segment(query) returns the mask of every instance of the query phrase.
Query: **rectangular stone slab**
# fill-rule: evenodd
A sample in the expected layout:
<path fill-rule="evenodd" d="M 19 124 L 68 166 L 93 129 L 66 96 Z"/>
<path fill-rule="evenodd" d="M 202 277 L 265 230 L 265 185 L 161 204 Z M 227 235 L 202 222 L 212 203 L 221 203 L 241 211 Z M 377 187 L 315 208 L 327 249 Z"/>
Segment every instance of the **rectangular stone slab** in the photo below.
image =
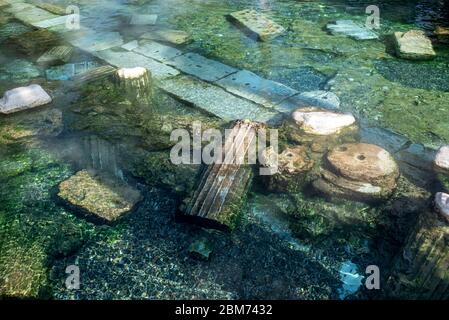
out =
<path fill-rule="evenodd" d="M 92 30 L 88 30 L 83 34 L 78 37 L 75 37 L 69 41 L 72 45 L 77 47 L 88 52 L 92 52 L 104 50 L 112 48 L 112 47 L 121 46 L 124 42 L 121 36 L 118 32 L 97 32 Z"/>
<path fill-rule="evenodd" d="M 364 142 L 374 144 L 380 146 L 386 150 L 391 153 L 395 153 L 404 148 L 407 143 L 408 143 L 408 139 L 400 135 L 385 129 L 377 127 L 366 127 L 362 126 L 360 130 L 360 134 L 361 142 Z"/>
<path fill-rule="evenodd" d="M 38 28 L 45 28 L 45 29 L 54 27 L 56 26 L 65 25 L 70 15 L 67 15 L 63 16 L 59 16 L 49 19 L 43 20 L 36 22 L 32 23 L 32 25 Z"/>
<path fill-rule="evenodd" d="M 173 43 L 174 44 L 183 44 L 189 41 L 190 37 L 188 33 L 184 31 L 180 30 L 164 29 L 156 29 L 143 34 L 141 37 L 141 39 L 153 40 Z"/>
<path fill-rule="evenodd" d="M 77 75 L 72 78 L 73 82 L 75 86 L 79 86 L 84 84 L 90 82 L 96 81 L 109 76 L 115 73 L 117 69 L 109 65 L 106 65 L 91 69 L 83 73 Z"/>
<path fill-rule="evenodd" d="M 152 77 L 156 79 L 161 79 L 171 77 L 179 74 L 179 71 L 171 67 L 147 57 L 138 54 L 133 52 L 124 51 L 120 52 L 109 50 L 103 50 L 105 51 L 98 52 L 93 55 L 116 67 L 121 68 L 126 67 L 130 68 L 135 67 L 143 67 L 147 69 L 151 72 Z"/>
<path fill-rule="evenodd" d="M 18 12 L 14 13 L 14 17 L 19 20 L 25 23 L 31 24 L 36 23 L 40 21 L 51 19 L 58 17 L 57 15 L 50 13 L 47 11 L 40 9 L 36 7 L 31 7 L 33 8 L 28 8 Z"/>
<path fill-rule="evenodd" d="M 166 62 L 173 58 L 174 58 L 183 54 L 181 51 L 175 48 L 168 46 L 152 41 L 147 42 L 143 43 L 133 50 L 135 52 L 145 56 L 156 60 L 162 62 Z"/>
<path fill-rule="evenodd" d="M 378 39 L 378 35 L 376 33 L 369 29 L 356 23 L 351 20 L 339 20 L 334 23 L 328 24 L 327 29 L 333 34 L 343 34 L 355 39 L 360 40 L 365 40 Z"/>
<path fill-rule="evenodd" d="M 195 53 L 186 53 L 167 62 L 167 64 L 171 65 L 184 72 L 188 74 L 193 75 L 203 80 L 212 82 L 220 79 L 226 76 L 234 73 L 238 71 L 237 69 L 231 67 L 221 63 L 214 60 L 208 59 L 202 56 Z"/>
<path fill-rule="evenodd" d="M 264 123 L 274 121 L 280 115 L 276 112 L 257 105 L 245 99 L 239 98 L 218 87 L 188 76 L 182 76 L 176 78 L 164 80 L 159 84 L 160 88 L 179 99 L 188 103 L 208 113 L 223 119 L 228 120 L 247 119 Z"/>
<path fill-rule="evenodd" d="M 155 25 L 158 17 L 156 14 L 135 14 L 137 15 L 133 15 L 130 20 L 130 25 Z"/>
<path fill-rule="evenodd" d="M 247 32 L 252 35 L 257 37 L 260 41 L 267 41 L 272 39 L 282 34 L 285 30 L 282 26 L 276 23 L 263 14 L 252 10 L 243 10 L 241 11 L 235 12 L 228 15 L 228 19 L 235 23 L 239 26 L 243 28 Z"/>
<path fill-rule="evenodd" d="M 272 107 L 285 99 L 298 93 L 297 91 L 282 84 L 269 80 L 263 78 L 247 70 L 243 70 L 226 77 L 216 82 L 215 83 L 230 92 L 234 94 L 263 105 L 267 107 Z"/>
<path fill-rule="evenodd" d="M 63 63 L 67 63 L 70 59 L 71 57 L 73 52 L 73 48 L 68 46 L 57 46 L 52 48 L 43 54 L 37 61 L 38 64 L 49 66 L 49 65 L 53 65 Z"/>
<path fill-rule="evenodd" d="M 57 15 L 66 15 L 66 9 L 57 5 L 52 4 L 48 3 L 36 3 L 35 5 L 40 8 L 47 11 Z"/>
<path fill-rule="evenodd" d="M 3 98 L 0 99 L 0 113 L 7 114 L 13 113 L 24 110 L 33 108 L 50 103 L 53 99 L 38 85 L 34 84 L 26 87 L 19 87 L 5 92 Z"/>

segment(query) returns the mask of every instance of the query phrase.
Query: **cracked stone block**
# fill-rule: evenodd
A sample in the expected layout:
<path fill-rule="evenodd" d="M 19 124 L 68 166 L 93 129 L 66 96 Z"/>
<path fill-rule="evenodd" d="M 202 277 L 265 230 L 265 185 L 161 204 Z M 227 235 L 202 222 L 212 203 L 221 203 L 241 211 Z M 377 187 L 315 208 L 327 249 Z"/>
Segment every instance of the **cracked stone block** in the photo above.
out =
<path fill-rule="evenodd" d="M 260 122 L 265 122 L 275 121 L 279 114 L 274 111 L 257 105 L 245 99 L 239 98 L 218 87 L 188 76 L 184 76 L 162 81 L 160 86 L 163 90 L 179 99 L 188 103 L 208 113 L 216 116 L 225 120 L 247 119 Z"/>
<path fill-rule="evenodd" d="M 378 39 L 378 35 L 373 31 L 365 27 L 358 24 L 351 20 L 339 20 L 334 23 L 328 24 L 327 29 L 333 34 L 342 34 L 348 36 L 357 40 L 367 40 Z"/>
<path fill-rule="evenodd" d="M 251 35 L 262 41 L 267 41 L 272 39 L 280 35 L 285 32 L 284 28 L 270 19 L 265 15 L 254 10 L 244 10 L 236 12 L 227 15 L 228 19 L 235 23 L 245 31 Z"/>
<path fill-rule="evenodd" d="M 401 32 L 395 32 L 394 37 L 396 48 L 396 52 L 397 56 L 404 59 L 417 60 L 426 60 L 434 58 L 436 54 L 433 48 L 432 41 L 427 37 L 423 31 L 419 30 L 411 30 L 405 33 Z"/>
<path fill-rule="evenodd" d="M 151 41 L 145 43 L 132 50 L 135 52 L 145 56 L 156 60 L 162 62 L 166 62 L 174 58 L 183 54 L 181 51 L 175 48 Z"/>
<path fill-rule="evenodd" d="M 155 25 L 158 18 L 159 17 L 155 14 L 137 14 L 132 16 L 130 21 L 130 25 Z"/>
<path fill-rule="evenodd" d="M 153 78 L 157 79 L 161 79 L 178 75 L 179 71 L 171 67 L 147 57 L 141 55 L 134 52 L 128 52 L 126 51 L 120 52 L 109 50 L 103 50 L 105 51 L 98 52 L 93 55 L 116 67 L 120 68 L 124 68 L 143 67 L 149 70 Z"/>
<path fill-rule="evenodd" d="M 279 103 L 285 99 L 298 93 L 297 91 L 277 82 L 265 79 L 247 70 L 242 70 L 234 74 L 228 76 L 216 82 L 216 84 L 222 87 L 232 93 L 267 107 L 272 107 Z"/>
<path fill-rule="evenodd" d="M 212 82 L 220 79 L 238 71 L 237 69 L 231 67 L 221 63 L 214 60 L 208 59 L 202 56 L 195 53 L 187 53 L 171 60 L 167 62 L 169 64 L 188 74 L 193 75 L 203 80 Z"/>
<path fill-rule="evenodd" d="M 134 41 L 131 41 L 121 46 L 121 48 L 122 48 L 128 51 L 131 51 L 139 47 L 138 41 L 136 40 L 132 40 Z"/>

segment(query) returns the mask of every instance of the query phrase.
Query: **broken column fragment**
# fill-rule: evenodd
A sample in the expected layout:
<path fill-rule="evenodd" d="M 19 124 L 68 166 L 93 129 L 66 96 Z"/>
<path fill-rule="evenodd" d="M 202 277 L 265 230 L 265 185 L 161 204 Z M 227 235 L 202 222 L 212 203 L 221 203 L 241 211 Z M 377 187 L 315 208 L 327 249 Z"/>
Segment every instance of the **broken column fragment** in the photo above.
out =
<path fill-rule="evenodd" d="M 233 230 L 237 225 L 253 173 L 251 167 L 243 161 L 243 157 L 247 154 L 249 148 L 256 140 L 256 132 L 260 124 L 244 120 L 236 123 L 226 141 L 222 151 L 223 161 L 217 161 L 206 168 L 201 177 L 198 187 L 189 200 L 184 212 L 183 219 L 196 222 L 205 227 L 223 230 Z"/>
<path fill-rule="evenodd" d="M 285 32 L 285 29 L 280 25 L 276 23 L 263 14 L 255 11 L 256 10 L 243 10 L 241 11 L 235 12 L 228 15 L 228 19 L 235 23 L 242 28 L 251 35 L 255 36 L 259 40 L 264 41 L 268 41 L 280 35 Z"/>
<path fill-rule="evenodd" d="M 118 89 L 124 92 L 124 94 L 128 96 L 131 101 L 137 101 L 139 104 L 146 105 L 150 104 L 152 97 L 152 84 L 151 75 L 147 69 L 142 67 L 137 67 L 133 68 L 122 68 L 117 71 L 114 78 Z"/>
<path fill-rule="evenodd" d="M 319 191 L 331 197 L 338 196 L 355 200 L 366 201 L 374 201 L 387 198 L 392 194 L 396 187 L 399 174 L 398 166 L 392 156 L 385 150 L 376 145 L 361 143 L 350 143 L 337 146 L 330 151 L 325 157 L 325 161 L 321 170 L 319 178 L 313 182 L 314 187 Z"/>
<path fill-rule="evenodd" d="M 72 55 L 73 52 L 73 48 L 68 46 L 57 46 L 50 49 L 41 56 L 37 61 L 38 65 L 50 66 L 67 63 L 70 59 Z"/>
<path fill-rule="evenodd" d="M 353 142 L 358 135 L 358 128 L 355 117 L 350 114 L 346 114 L 314 107 L 304 107 L 294 111 L 289 119 L 285 121 L 282 130 L 287 138 L 299 144 L 310 146 L 314 152 L 324 152 L 329 148 L 339 143 L 349 142 Z"/>
<path fill-rule="evenodd" d="M 273 147 L 272 146 L 265 149 L 261 157 L 260 162 L 262 166 L 271 169 L 272 174 L 263 176 L 263 179 L 269 191 L 283 192 L 288 191 L 294 192 L 299 190 L 305 183 L 305 175 L 312 167 L 314 162 L 308 157 L 305 146 L 298 146 L 290 148 L 286 148 L 284 151 L 277 155 Z"/>
<path fill-rule="evenodd" d="M 100 80 L 101 79 L 105 78 L 115 73 L 116 70 L 117 69 L 109 65 L 104 65 L 106 66 L 101 66 L 94 68 L 86 70 L 86 71 L 76 75 L 72 78 L 74 86 L 80 86 L 87 83 Z"/>
<path fill-rule="evenodd" d="M 447 250 L 447 244 L 449 237 L 449 221 L 447 217 L 449 209 L 449 194 L 437 193 L 435 197 L 435 211 L 429 210 L 424 212 L 420 215 L 416 224 L 413 230 L 407 239 L 403 248 L 399 253 L 394 263 L 393 268 L 388 280 L 388 296 L 395 298 L 418 299 L 432 299 L 445 300 L 449 299 L 449 250 Z"/>
<path fill-rule="evenodd" d="M 139 191 L 119 180 L 96 173 L 92 171 L 82 170 L 60 184 L 59 189 L 58 196 L 63 200 L 71 207 L 82 213 L 87 217 L 102 222 L 113 222 L 132 210 L 142 197 Z"/>
<path fill-rule="evenodd" d="M 8 114 L 44 105 L 49 103 L 53 100 L 43 88 L 38 85 L 34 84 L 26 87 L 19 87 L 5 92 L 5 93 L 2 99 L 0 99 L 0 113 Z"/>

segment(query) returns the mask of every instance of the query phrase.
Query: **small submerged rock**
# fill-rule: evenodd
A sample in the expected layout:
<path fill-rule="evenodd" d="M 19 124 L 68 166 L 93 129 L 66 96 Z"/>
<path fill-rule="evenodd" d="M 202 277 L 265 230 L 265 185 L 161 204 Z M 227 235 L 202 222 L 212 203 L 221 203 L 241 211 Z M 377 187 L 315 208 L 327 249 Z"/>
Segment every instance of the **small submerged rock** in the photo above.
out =
<path fill-rule="evenodd" d="M 72 206 L 87 214 L 88 217 L 98 218 L 96 220 L 108 222 L 113 222 L 133 210 L 135 206 L 142 198 L 139 191 L 121 181 L 102 175 L 100 175 L 92 171 L 82 170 L 60 184 L 58 196 Z"/>
<path fill-rule="evenodd" d="M 414 60 L 426 60 L 434 58 L 436 55 L 431 40 L 427 37 L 423 31 L 419 30 L 411 30 L 405 33 L 401 32 L 394 32 L 394 38 L 396 49 L 396 53 L 400 58 Z"/>
<path fill-rule="evenodd" d="M 330 196 L 339 195 L 352 199 L 365 200 L 375 200 L 389 197 L 395 189 L 399 173 L 398 167 L 392 156 L 385 150 L 375 145 L 360 143 L 352 143 L 338 146 L 331 150 L 326 156 L 326 162 L 321 171 L 321 177 L 313 182 L 316 189 Z"/>
<path fill-rule="evenodd" d="M 442 217 L 446 219 L 447 222 L 449 222 L 449 194 L 441 192 L 437 192 L 435 196 L 435 208 Z"/>
<path fill-rule="evenodd" d="M 27 87 L 21 87 L 10 90 L 5 92 L 4 96 L 0 101 L 0 113 L 8 114 L 44 105 L 50 103 L 52 99 L 45 91 L 41 86 L 34 84 Z"/>
<path fill-rule="evenodd" d="M 197 259 L 206 261 L 210 259 L 210 255 L 213 251 L 213 247 L 211 243 L 205 238 L 201 238 L 201 239 L 195 241 L 189 246 L 188 251 L 191 256 Z"/>
<path fill-rule="evenodd" d="M 438 151 L 435 157 L 434 164 L 435 169 L 440 172 L 449 174 L 449 146 L 442 146 Z"/>
<path fill-rule="evenodd" d="M 308 156 L 306 152 L 306 148 L 302 146 L 296 146 L 298 147 L 288 148 L 278 155 L 275 152 L 273 147 L 269 147 L 265 149 L 260 160 L 263 166 L 270 169 L 273 173 L 264 177 L 267 185 L 268 190 L 281 192 L 289 190 L 296 190 L 304 184 L 305 180 L 304 174 L 312 168 L 314 162 Z"/>

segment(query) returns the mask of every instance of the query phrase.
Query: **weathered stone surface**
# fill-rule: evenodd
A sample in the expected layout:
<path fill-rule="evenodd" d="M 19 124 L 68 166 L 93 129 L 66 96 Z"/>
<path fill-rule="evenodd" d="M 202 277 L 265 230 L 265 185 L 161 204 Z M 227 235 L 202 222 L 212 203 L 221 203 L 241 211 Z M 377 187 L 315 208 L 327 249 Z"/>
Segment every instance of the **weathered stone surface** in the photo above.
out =
<path fill-rule="evenodd" d="M 7 81 L 13 81 L 17 83 L 28 83 L 32 79 L 39 77 L 41 74 L 40 70 L 32 63 L 30 61 L 21 59 L 16 59 L 11 61 L 0 66 L 0 80 Z"/>
<path fill-rule="evenodd" d="M 299 146 L 291 148 L 287 148 L 279 154 L 276 154 L 274 148 L 271 146 L 264 150 L 259 161 L 263 167 L 267 168 L 273 173 L 270 175 L 266 175 L 263 177 L 269 191 L 286 192 L 284 191 L 298 192 L 296 191 L 305 184 L 304 174 L 312 168 L 314 162 L 308 157 L 305 146 Z"/>
<path fill-rule="evenodd" d="M 334 23 L 328 24 L 327 29 L 333 34 L 343 34 L 353 38 L 357 40 L 365 40 L 378 39 L 378 35 L 371 30 L 358 24 L 351 20 L 339 20 Z"/>
<path fill-rule="evenodd" d="M 110 48 L 123 45 L 123 40 L 121 36 L 118 32 L 97 32 L 93 30 L 88 30 L 79 33 L 78 35 L 68 41 L 72 44 L 72 45 L 89 52 L 95 52 L 110 49 Z"/>
<path fill-rule="evenodd" d="M 124 68 L 143 67 L 147 69 L 151 72 L 153 78 L 158 79 L 162 79 L 167 78 L 178 75 L 179 71 L 171 67 L 147 57 L 141 55 L 133 52 L 121 52 L 109 50 L 105 50 L 100 52 L 95 53 L 95 56 L 101 59 L 110 64 L 119 68 Z"/>
<path fill-rule="evenodd" d="M 252 171 L 248 164 L 245 164 L 242 160 L 256 137 L 259 124 L 248 121 L 238 121 L 233 128 L 231 133 L 226 140 L 220 155 L 222 160 L 218 163 L 210 164 L 201 177 L 199 187 L 193 194 L 185 209 L 184 216 L 185 219 L 200 223 L 206 227 L 215 228 L 225 230 L 233 230 L 238 224 L 244 202 L 245 196 L 251 182 Z"/>
<path fill-rule="evenodd" d="M 73 52 L 73 48 L 68 46 L 58 46 L 52 48 L 43 54 L 37 61 L 37 63 L 43 65 L 47 66 L 66 63 L 70 60 L 71 57 Z"/>
<path fill-rule="evenodd" d="M 106 222 L 112 222 L 123 216 L 124 214 L 129 213 L 142 198 L 139 191 L 120 181 L 107 177 L 99 175 L 91 171 L 82 170 L 60 184 L 58 195 L 61 199 L 67 201 L 69 205 L 75 207 L 86 214 L 97 218 Z"/>
<path fill-rule="evenodd" d="M 433 163 L 436 155 L 436 151 L 431 149 L 427 148 L 420 144 L 411 144 L 406 148 L 401 150 L 395 154 L 395 158 L 397 159 L 402 173 L 408 178 L 420 186 L 425 186 L 432 182 L 435 178 L 435 175 L 432 169 L 434 165 Z"/>
<path fill-rule="evenodd" d="M 433 48 L 431 40 L 427 37 L 423 31 L 417 30 L 411 30 L 405 33 L 401 32 L 394 32 L 394 38 L 396 49 L 396 54 L 401 58 L 413 60 L 426 60 L 434 58 L 436 54 Z"/>
<path fill-rule="evenodd" d="M 131 25 L 155 25 L 158 18 L 159 17 L 155 14 L 136 14 L 131 17 L 130 22 Z"/>
<path fill-rule="evenodd" d="M 166 62 L 174 58 L 183 54 L 181 51 L 175 48 L 168 46 L 152 41 L 142 44 L 133 50 L 135 52 L 145 56 L 156 60 L 162 62 Z"/>
<path fill-rule="evenodd" d="M 397 256 L 385 288 L 389 298 L 400 299 L 439 300 L 445 300 L 449 299 L 449 271 L 448 267 L 449 259 L 449 252 L 447 249 L 447 239 L 449 235 L 449 226 L 448 221 L 439 214 L 430 210 L 420 213 L 417 223 L 410 234 L 407 238 L 404 246 Z"/>
<path fill-rule="evenodd" d="M 141 36 L 141 39 L 153 40 L 173 43 L 174 44 L 182 44 L 186 43 L 190 41 L 190 35 L 186 32 L 181 30 L 163 29 L 156 29 L 149 32 L 145 33 Z"/>
<path fill-rule="evenodd" d="M 289 113 L 301 107 L 309 106 L 313 106 L 322 108 L 335 110 L 340 108 L 340 100 L 337 95 L 329 91 L 316 90 L 318 91 L 311 91 L 298 94 L 290 97 L 277 104 L 274 108 L 280 112 Z"/>
<path fill-rule="evenodd" d="M 228 15 L 228 18 L 232 21 L 236 23 L 251 35 L 262 41 L 267 41 L 272 39 L 280 35 L 285 32 L 285 29 L 280 25 L 271 20 L 263 14 L 252 10 L 243 10 L 241 11 L 235 12 Z"/>
<path fill-rule="evenodd" d="M 435 206 L 437 210 L 445 220 L 449 222 L 449 194 L 440 192 L 437 192 L 435 196 Z"/>
<path fill-rule="evenodd" d="M 396 183 L 399 176 L 399 170 L 397 164 L 389 153 L 385 150 L 375 145 L 360 143 L 338 145 L 326 155 L 326 162 L 321 171 L 321 177 L 313 183 L 315 188 L 331 196 L 338 195 L 359 200 L 377 200 L 390 196 L 396 187 Z"/>
<path fill-rule="evenodd" d="M 362 126 L 360 130 L 360 134 L 361 142 L 373 144 L 380 146 L 386 150 L 391 153 L 395 153 L 399 151 L 405 147 L 408 142 L 408 139 L 400 135 L 388 130 L 378 127 L 368 127 Z"/>
<path fill-rule="evenodd" d="M 28 32 L 9 39 L 8 42 L 10 42 L 17 47 L 18 50 L 23 53 L 30 56 L 39 56 L 49 49 L 60 44 L 61 38 L 48 30 L 42 29 Z"/>
<path fill-rule="evenodd" d="M 300 144 L 309 146 L 313 152 L 322 153 L 337 144 L 349 142 L 354 142 L 358 136 L 358 127 L 354 117 L 350 114 L 345 114 L 314 107 L 300 108 L 293 112 L 290 118 L 285 121 L 282 127 L 283 134 L 289 139 Z"/>
<path fill-rule="evenodd" d="M 449 175 L 449 146 L 442 146 L 438 151 L 435 157 L 434 164 L 435 169 L 444 173 L 448 173 Z"/>
<path fill-rule="evenodd" d="M 328 111 L 319 110 L 314 108 L 304 108 L 293 111 L 292 118 L 296 123 L 306 134 L 319 135 L 333 135 L 339 133 L 346 128 L 355 124 L 356 122 L 355 118 L 350 114 L 344 114 Z"/>
<path fill-rule="evenodd" d="M 262 122 L 268 122 L 277 118 L 278 113 L 255 104 L 243 99 L 236 97 L 220 88 L 195 79 L 187 76 L 165 80 L 160 83 L 160 87 L 165 91 L 181 100 L 191 104 L 196 107 L 225 120 L 230 120 L 247 119 Z"/>
<path fill-rule="evenodd" d="M 28 24 L 32 24 L 45 20 L 52 19 L 58 17 L 58 16 L 47 11 L 36 7 L 30 7 L 28 8 L 14 13 L 14 17 L 19 20 L 23 22 Z"/>
<path fill-rule="evenodd" d="M 48 3 L 40 2 L 42 3 L 37 2 L 36 4 L 35 2 L 35 6 L 42 9 L 57 15 L 65 15 L 66 13 L 66 9 L 57 5 Z"/>
<path fill-rule="evenodd" d="M 31 27 L 22 24 L 17 22 L 12 21 L 8 23 L 1 26 L 0 27 L 0 43 L 11 37 L 15 37 L 20 35 L 32 31 Z"/>
<path fill-rule="evenodd" d="M 67 22 L 68 16 L 57 16 L 52 18 L 32 23 L 32 24 L 34 27 L 47 29 L 63 25 L 65 29 L 65 26 Z"/>
<path fill-rule="evenodd" d="M 11 3 L 10 1 L 10 7 L 9 7 L 3 10 L 6 12 L 11 13 L 17 13 L 27 9 L 32 9 L 36 7 L 31 4 L 30 4 L 23 2 Z"/>
<path fill-rule="evenodd" d="M 0 99 L 0 113 L 7 114 L 17 112 L 19 111 L 36 107 L 50 103 L 52 100 L 50 96 L 38 85 L 34 84 L 27 87 L 21 87 L 10 90 L 5 93 L 2 99 Z"/>
<path fill-rule="evenodd" d="M 272 107 L 285 99 L 298 93 L 297 91 L 277 82 L 265 79 L 247 70 L 242 70 L 238 72 L 230 75 L 216 82 L 216 84 L 224 88 L 228 91 L 234 94 L 268 107 Z"/>
<path fill-rule="evenodd" d="M 121 46 L 121 48 L 122 48 L 128 51 L 131 51 L 139 47 L 139 44 L 137 40 L 132 40 L 134 41 L 131 41 Z"/>
<path fill-rule="evenodd" d="M 212 82 L 220 79 L 233 73 L 237 72 L 237 69 L 231 67 L 221 63 L 214 60 L 208 59 L 202 56 L 195 53 L 186 53 L 167 62 L 167 63 L 188 74 L 193 75 L 203 80 Z"/>

